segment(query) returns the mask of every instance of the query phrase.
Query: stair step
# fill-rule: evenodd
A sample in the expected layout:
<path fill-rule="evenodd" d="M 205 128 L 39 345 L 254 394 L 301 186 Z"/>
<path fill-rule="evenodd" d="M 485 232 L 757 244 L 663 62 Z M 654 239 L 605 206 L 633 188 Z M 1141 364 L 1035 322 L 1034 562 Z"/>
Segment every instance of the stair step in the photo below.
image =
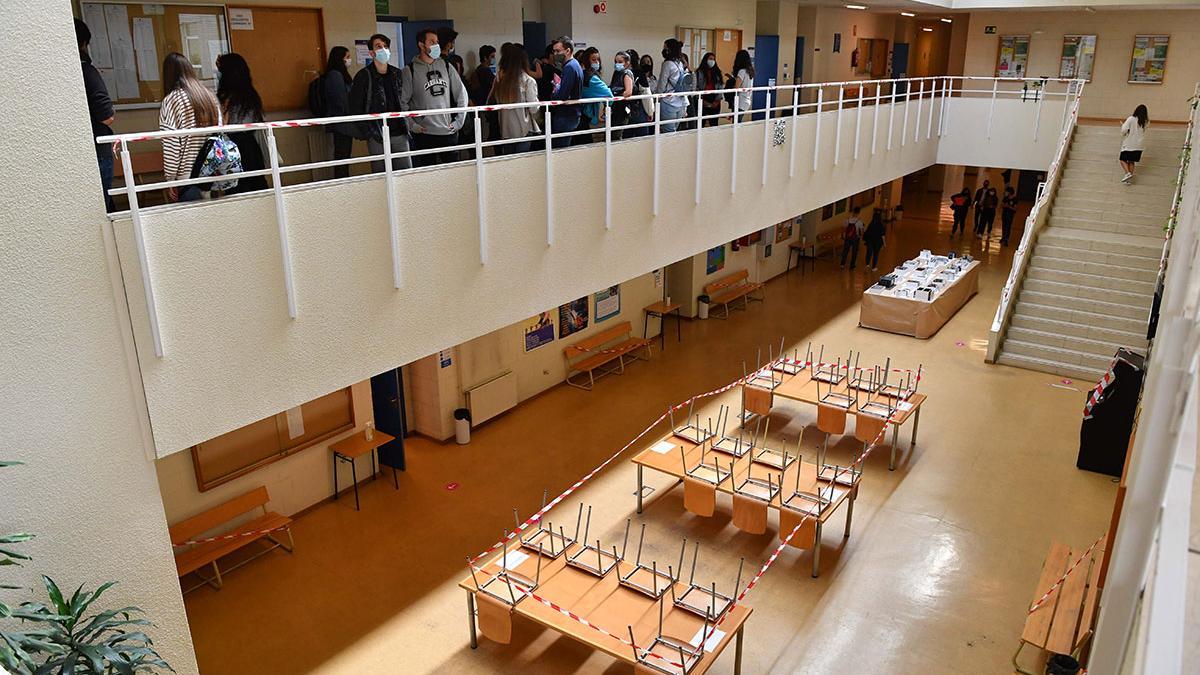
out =
<path fill-rule="evenodd" d="M 1077 249 L 1100 251 L 1160 259 L 1163 241 L 1162 232 L 1152 235 L 1136 235 L 1107 232 L 1057 225 L 1052 220 L 1039 234 L 1038 243 Z"/>
<path fill-rule="evenodd" d="M 1090 170 L 1110 170 L 1115 165 L 1119 166 L 1117 158 L 1119 153 L 1115 151 L 1101 155 L 1096 153 L 1086 152 L 1076 152 L 1072 149 L 1068 152 L 1067 163 L 1068 167 L 1084 168 Z M 1148 153 L 1143 155 L 1143 160 L 1137 164 L 1139 171 L 1148 167 L 1174 169 L 1177 173 L 1180 163 L 1179 150 L 1177 149 L 1168 155 L 1152 155 Z"/>
<path fill-rule="evenodd" d="M 1054 206 L 1070 208 L 1093 209 L 1099 208 L 1109 211 L 1115 211 L 1125 214 L 1151 214 L 1165 217 L 1169 214 L 1174 188 L 1156 193 L 1141 191 L 1139 186 L 1113 185 L 1089 187 L 1081 187 L 1064 183 L 1060 185 L 1054 196 Z"/>
<path fill-rule="evenodd" d="M 996 362 L 1000 364 L 1073 378 L 1090 387 L 1102 377 L 1107 368 L 1101 369 L 1088 368 L 1080 365 L 1073 365 L 1006 352 L 1002 349 Z"/>
<path fill-rule="evenodd" d="M 1106 370 L 1111 362 L 1113 354 L 1103 355 L 1090 353 L 1068 348 L 1054 347 L 1021 340 L 1005 338 L 1002 351 L 1006 354 L 1019 355 L 1074 367 L 1081 367 L 1086 370 Z"/>
<path fill-rule="evenodd" d="M 1134 236 L 1150 239 L 1161 239 L 1163 235 L 1162 225 L 1130 224 L 1106 221 L 1090 218 L 1070 217 L 1052 214 L 1048 223 L 1049 226 L 1070 229 L 1094 231 L 1098 233 L 1107 233 Z"/>
<path fill-rule="evenodd" d="M 1169 209 L 1165 209 L 1163 213 L 1157 213 L 1158 209 L 1151 211 L 1134 212 L 1120 210 L 1120 206 L 1109 209 L 1107 204 L 1092 201 L 1090 208 L 1086 205 L 1075 206 L 1081 202 L 1067 198 L 1064 204 L 1060 204 L 1057 198 L 1052 206 L 1051 217 L 1092 221 L 1098 222 L 1161 228 L 1169 216 Z"/>
<path fill-rule="evenodd" d="M 1144 349 L 1147 343 L 1144 334 L 1128 331 L 1029 315 L 1023 315 L 1018 311 L 1013 314 L 1011 321 L 1011 327 L 1028 329 L 1056 334 L 1131 346 L 1136 349 Z"/>
<path fill-rule="evenodd" d="M 1100 300 L 1050 294 L 1033 291 L 1021 290 L 1018 300 L 1046 306 L 1055 307 L 1065 310 L 1086 312 L 1103 316 L 1138 320 L 1143 322 L 1147 320 L 1152 302 L 1152 297 L 1146 297 L 1144 305 L 1140 306 L 1107 302 Z"/>
<path fill-rule="evenodd" d="M 1132 333 L 1143 333 L 1147 327 L 1145 318 L 1135 319 L 1105 315 L 1083 310 L 1068 310 L 1061 307 L 1039 304 L 1022 295 L 1018 298 L 1018 302 L 1014 311 L 1018 315 L 1066 322 Z"/>
<path fill-rule="evenodd" d="M 1137 293 L 1144 292 L 1153 293 L 1153 286 L 1157 279 L 1157 262 L 1153 269 L 1120 266 L 1116 264 L 1096 263 L 1052 257 L 1037 247 L 1030 262 L 1030 271 L 1036 270 L 1043 273 L 1059 273 L 1070 276 L 1050 280 L 1066 283 L 1078 283 L 1092 286 Z M 1112 281 L 1113 285 L 1105 285 L 1104 281 Z"/>
<path fill-rule="evenodd" d="M 1037 244 L 1036 254 L 1064 260 L 1072 260 L 1100 264 L 1108 264 L 1137 269 L 1150 270 L 1157 272 L 1159 261 L 1159 255 L 1144 256 L 1066 247 L 1047 243 L 1040 239 Z"/>
<path fill-rule="evenodd" d="M 1119 180 L 1125 173 L 1115 160 L 1105 164 L 1083 161 L 1067 162 L 1062 174 L 1062 179 L 1107 180 Z M 1139 164 L 1136 171 L 1138 178 L 1156 182 L 1161 180 L 1166 184 L 1173 185 L 1178 174 L 1178 165 L 1168 166 L 1145 166 Z"/>
<path fill-rule="evenodd" d="M 1010 327 L 1005 337 L 1005 341 L 1012 340 L 1024 343 L 1036 344 L 1041 346 L 1080 352 L 1109 359 L 1122 347 L 1137 349 L 1139 345 L 1129 344 L 1119 341 L 1098 340 L 1050 331 L 1044 331 L 1021 327 Z"/>
<path fill-rule="evenodd" d="M 1059 273 L 1029 270 L 1029 274 L 1022 283 L 1022 289 L 1032 292 L 1094 300 L 1134 306 L 1142 306 L 1144 297 L 1154 295 L 1152 290 L 1148 293 L 1133 292 L 1083 284 L 1077 284 L 1046 277 L 1053 276 L 1060 278 L 1069 273 Z"/>

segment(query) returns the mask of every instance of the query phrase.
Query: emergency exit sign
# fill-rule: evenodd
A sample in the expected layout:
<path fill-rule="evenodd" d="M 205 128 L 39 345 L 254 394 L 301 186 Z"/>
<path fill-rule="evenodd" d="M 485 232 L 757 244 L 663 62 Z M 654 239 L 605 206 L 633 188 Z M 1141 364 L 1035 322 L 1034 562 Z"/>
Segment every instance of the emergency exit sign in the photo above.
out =
<path fill-rule="evenodd" d="M 998 28 L 994 25 L 985 26 L 985 34 L 996 34 Z"/>

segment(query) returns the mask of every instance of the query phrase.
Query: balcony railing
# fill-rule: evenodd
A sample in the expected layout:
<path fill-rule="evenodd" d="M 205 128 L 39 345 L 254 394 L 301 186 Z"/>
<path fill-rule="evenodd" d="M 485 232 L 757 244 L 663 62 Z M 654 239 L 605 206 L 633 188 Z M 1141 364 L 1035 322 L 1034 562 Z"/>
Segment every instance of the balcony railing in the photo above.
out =
<path fill-rule="evenodd" d="M 612 147 L 618 143 L 653 143 L 653 214 L 658 216 L 663 136 L 672 125 L 692 124 L 696 153 L 695 203 L 700 204 L 702 163 L 714 160 L 703 152 L 705 136 L 730 127 L 735 140 L 728 161 L 735 170 L 739 159 L 737 138 L 749 121 L 772 120 L 775 124 L 761 124 L 763 148 L 770 147 L 776 128 L 788 138 L 788 178 L 794 177 L 801 152 L 795 120 L 798 116 L 817 112 L 815 141 L 810 151 L 813 171 L 825 161 L 836 166 L 843 157 L 842 125 L 854 124 L 853 160 L 868 151 L 874 156 L 878 151 L 943 136 L 951 126 L 948 98 L 990 98 L 985 134 L 990 139 L 997 100 L 1018 100 L 1037 104 L 1032 134 L 1037 139 L 1046 98 L 1077 102 L 1083 86 L 1075 80 L 943 76 L 935 77 L 799 84 L 681 93 L 650 94 L 624 97 L 477 106 L 229 125 L 183 130 L 117 134 L 98 138 L 97 143 L 114 143 L 120 154 L 126 186 L 110 189 L 110 195 L 127 197 L 155 352 L 161 358 L 163 350 L 145 244 L 140 196 L 149 191 L 213 183 L 214 176 L 138 183 L 133 171 L 132 144 L 161 142 L 167 139 L 261 130 L 266 136 L 267 169 L 238 173 L 239 178 L 270 175 L 289 314 L 293 319 L 297 315 L 284 195 L 305 185 L 283 185 L 283 175 L 370 162 L 382 162 L 386 188 L 394 287 L 400 288 L 403 282 L 394 176 L 428 168 L 396 168 L 393 161 L 440 153 L 470 152 L 475 165 L 480 264 L 487 265 L 489 245 L 484 163 L 515 156 L 489 157 L 486 152 L 530 141 L 530 137 L 483 141 L 480 113 L 531 108 L 544 123 L 540 138 L 546 166 L 545 204 L 554 202 L 554 159 L 575 136 L 602 136 L 605 159 L 605 226 L 612 228 L 613 172 Z M 361 122 L 381 124 L 382 154 L 284 165 L 278 150 L 277 135 L 288 130 Z M 465 114 L 474 126 L 474 141 L 436 149 L 396 150 L 391 147 L 390 125 L 431 115 L 451 115 Z M 551 122 L 555 109 L 567 105 L 602 107 L 603 128 L 553 132 Z M 655 113 L 651 122 L 613 126 L 609 108 L 618 101 L 640 105 L 649 100 Z M 704 115 L 701 95 L 734 93 L 735 109 L 716 115 Z M 696 115 L 663 121 L 663 106 L 677 108 L 681 98 L 684 105 L 694 100 Z M 555 241 L 554 209 L 546 208 L 545 241 L 551 247 Z M 832 159 L 821 157 L 821 139 L 832 134 L 835 140 Z M 737 102 L 747 93 L 761 101 L 742 111 Z M 869 134 L 863 127 L 863 108 L 874 107 Z M 647 134 L 632 138 L 614 139 L 614 131 Z M 765 151 L 761 179 L 765 186 L 769 172 Z M 730 194 L 737 192 L 737 170 L 732 171 Z M 159 208 L 187 208 L 187 204 L 170 204 Z M 888 106 L 885 128 L 881 106 Z M 1061 123 L 1068 123 L 1066 105 Z M 717 127 L 703 126 L 716 119 Z M 822 129 L 823 120 L 834 127 Z"/>

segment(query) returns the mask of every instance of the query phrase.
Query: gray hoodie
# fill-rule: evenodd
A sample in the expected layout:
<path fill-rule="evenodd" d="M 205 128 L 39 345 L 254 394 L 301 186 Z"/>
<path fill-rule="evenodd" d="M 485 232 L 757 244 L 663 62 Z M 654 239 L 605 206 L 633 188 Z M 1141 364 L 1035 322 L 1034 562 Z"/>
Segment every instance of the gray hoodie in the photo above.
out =
<path fill-rule="evenodd" d="M 403 111 L 444 109 L 470 106 L 466 88 L 456 69 L 440 58 L 427 65 L 419 56 L 413 59 L 409 65 L 401 70 L 403 97 L 401 107 Z M 410 130 L 414 133 L 445 136 L 451 133 L 451 115 L 429 115 L 410 119 L 408 123 Z M 465 113 L 460 112 L 453 115 L 454 131 L 461 130 L 465 119 Z"/>

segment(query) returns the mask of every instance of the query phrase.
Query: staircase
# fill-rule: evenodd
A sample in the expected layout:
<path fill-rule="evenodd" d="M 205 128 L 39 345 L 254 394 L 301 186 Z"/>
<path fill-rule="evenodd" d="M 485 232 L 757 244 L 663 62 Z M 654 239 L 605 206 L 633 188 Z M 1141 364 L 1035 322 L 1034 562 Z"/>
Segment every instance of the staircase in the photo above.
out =
<path fill-rule="evenodd" d="M 1151 126 L 1133 185 L 1122 185 L 1118 160 L 1120 128 L 1114 124 L 1098 126 L 1080 124 L 1076 129 L 1046 226 L 1039 232 L 1008 329 L 1001 344 L 997 362 L 1094 382 L 1106 371 L 1118 346 L 1143 351 L 1147 346 L 1145 335 L 1164 237 L 1163 228 L 1169 216 L 1185 130 Z"/>

